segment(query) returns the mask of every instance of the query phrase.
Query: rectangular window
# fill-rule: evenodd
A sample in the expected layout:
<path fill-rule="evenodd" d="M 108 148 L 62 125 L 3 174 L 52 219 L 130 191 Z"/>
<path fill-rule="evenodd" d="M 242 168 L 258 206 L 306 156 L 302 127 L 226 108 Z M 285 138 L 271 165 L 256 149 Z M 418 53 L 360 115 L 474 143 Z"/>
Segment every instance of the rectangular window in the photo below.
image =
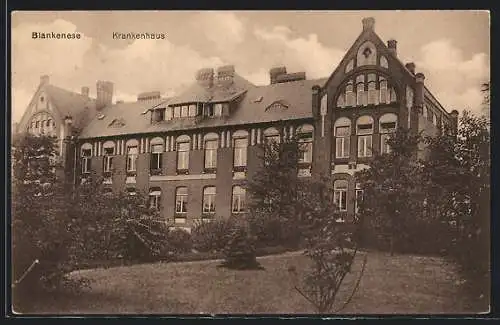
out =
<path fill-rule="evenodd" d="M 189 113 L 188 111 L 189 117 L 195 117 L 197 112 L 196 111 L 197 109 L 195 104 L 191 104 L 193 105 L 189 105 Z"/>
<path fill-rule="evenodd" d="M 155 172 L 155 174 L 157 174 L 161 171 L 162 167 L 162 161 L 163 145 L 161 144 L 156 144 L 151 146 L 151 147 L 150 170 Z"/>
<path fill-rule="evenodd" d="M 363 190 L 358 188 L 355 191 L 355 213 L 358 214 L 359 212 L 359 206 L 363 199 Z"/>
<path fill-rule="evenodd" d="M 104 172 L 111 172 L 112 170 L 112 163 L 114 152 L 114 147 L 110 147 L 112 148 L 104 148 Z"/>
<path fill-rule="evenodd" d="M 189 166 L 189 158 L 190 142 L 180 142 L 178 143 L 177 144 L 177 170 L 188 170 Z"/>
<path fill-rule="evenodd" d="M 137 167 L 136 165 L 137 161 L 138 153 L 138 147 L 136 146 L 132 146 L 127 148 L 127 163 L 126 161 L 127 168 L 127 172 L 135 172 Z"/>
<path fill-rule="evenodd" d="M 173 117 L 173 108 L 171 107 L 167 107 L 165 113 L 165 120 L 171 120 Z"/>
<path fill-rule="evenodd" d="M 188 111 L 189 109 L 187 105 L 183 105 L 185 106 L 182 106 L 181 111 L 181 117 L 188 117 L 189 112 Z"/>
<path fill-rule="evenodd" d="M 358 136 L 358 157 L 371 157 L 372 155 L 372 136 L 370 135 L 365 135 L 363 136 Z"/>
<path fill-rule="evenodd" d="M 235 186 L 233 187 L 232 200 L 232 213 L 241 213 L 245 211 L 245 196 L 246 192 L 245 189 L 239 186 Z"/>
<path fill-rule="evenodd" d="M 222 116 L 222 113 L 223 107 L 221 103 L 217 103 L 219 104 L 215 104 L 215 110 L 214 115 L 217 116 Z"/>
<path fill-rule="evenodd" d="M 336 137 L 336 158 L 347 158 L 349 157 L 350 149 L 350 127 L 348 126 L 345 126 L 341 127 L 337 127 L 335 131 Z"/>
<path fill-rule="evenodd" d="M 176 189 L 176 208 L 175 212 L 179 214 L 183 214 L 187 213 L 187 203 L 188 197 L 187 188 L 185 187 L 181 187 Z"/>
<path fill-rule="evenodd" d="M 215 169 L 217 164 L 217 153 L 218 141 L 216 140 L 206 140 L 205 143 L 205 158 L 204 165 L 205 169 Z"/>
<path fill-rule="evenodd" d="M 181 106 L 175 106 L 174 109 L 174 118 L 180 118 L 181 116 Z"/>
<path fill-rule="evenodd" d="M 340 211 L 347 211 L 347 189 L 342 189 L 335 189 L 334 192 L 334 201 L 335 205 L 339 208 Z"/>
<path fill-rule="evenodd" d="M 300 135 L 300 140 L 301 145 L 299 157 L 299 163 L 311 163 L 312 161 L 313 147 L 313 138 L 312 133 L 306 133 Z"/>
<path fill-rule="evenodd" d="M 209 117 L 213 117 L 214 115 L 214 104 L 205 104 L 204 109 L 204 116 Z"/>
<path fill-rule="evenodd" d="M 86 174 L 89 173 L 90 173 L 91 167 L 91 149 L 83 149 L 82 152 L 82 173 Z"/>
<path fill-rule="evenodd" d="M 215 208 L 216 188 L 214 187 L 205 187 L 203 193 L 203 213 L 215 213 Z"/>
<path fill-rule="evenodd" d="M 161 196 L 161 192 L 158 188 L 158 190 L 154 190 L 150 191 L 149 196 L 149 202 L 150 208 L 158 210 L 160 209 Z"/>
<path fill-rule="evenodd" d="M 374 82 L 370 82 L 368 85 L 368 104 L 372 104 L 377 105 L 379 104 L 379 94 L 376 89 L 376 83 Z"/>
<path fill-rule="evenodd" d="M 238 138 L 234 140 L 234 167 L 245 167 L 247 163 L 247 150 L 248 142 L 247 138 Z"/>

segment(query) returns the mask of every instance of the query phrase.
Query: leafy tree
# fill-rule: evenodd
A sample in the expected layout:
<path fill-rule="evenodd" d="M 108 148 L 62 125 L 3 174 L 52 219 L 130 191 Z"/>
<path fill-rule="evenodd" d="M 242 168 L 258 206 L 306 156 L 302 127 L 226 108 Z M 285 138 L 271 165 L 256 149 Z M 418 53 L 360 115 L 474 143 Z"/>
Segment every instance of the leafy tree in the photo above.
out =
<path fill-rule="evenodd" d="M 389 248 L 392 255 L 396 246 L 401 249 L 405 247 L 418 245 L 418 237 L 410 235 L 415 234 L 414 227 L 419 220 L 420 213 L 424 201 L 424 197 L 421 187 L 421 166 L 416 157 L 420 135 L 414 135 L 404 128 L 400 128 L 387 140 L 391 148 L 390 153 L 375 156 L 368 164 L 370 168 L 361 171 L 356 174 L 356 178 L 363 189 L 363 200 L 359 207 L 359 214 L 364 216 L 364 225 L 366 233 L 374 233 L 389 239 Z"/>

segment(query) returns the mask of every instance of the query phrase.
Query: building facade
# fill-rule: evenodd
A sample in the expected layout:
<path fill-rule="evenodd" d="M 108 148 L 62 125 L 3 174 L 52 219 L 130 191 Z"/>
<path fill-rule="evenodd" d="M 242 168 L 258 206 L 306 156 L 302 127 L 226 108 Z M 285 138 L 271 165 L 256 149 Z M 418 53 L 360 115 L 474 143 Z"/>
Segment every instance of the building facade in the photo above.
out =
<path fill-rule="evenodd" d="M 400 126 L 429 135 L 446 130 L 456 132 L 458 111 L 448 113 L 425 86 L 425 78 L 412 63 L 403 64 L 397 57 L 397 43 L 394 39 L 384 43 L 374 32 L 374 18 L 364 18 L 362 31 L 329 78 L 308 80 L 304 72 L 288 73 L 286 67 L 273 67 L 269 73 L 270 85 L 256 86 L 237 74 L 234 66 L 201 69 L 197 73 L 191 86 L 180 94 L 171 98 L 161 98 L 159 92 L 142 93 L 133 103 L 113 102 L 113 83 L 101 81 L 97 82 L 97 99 L 88 98 L 88 88 L 84 87 L 81 94 L 73 94 L 70 100 L 57 102 L 60 88 L 51 86 L 45 76 L 20 124 L 20 130 L 38 133 L 42 130 L 53 132 L 61 143 L 62 164 L 69 180 L 77 185 L 89 177 L 102 177 L 109 191 L 127 191 L 132 196 L 139 191 L 149 194 L 151 206 L 159 209 L 163 218 L 174 226 L 190 228 L 195 220 L 229 216 L 244 213 L 247 199 L 245 184 L 258 170 L 261 163 L 258 157 L 266 140 L 280 141 L 297 134 L 307 149 L 300 157 L 299 177 L 330 176 L 334 187 L 334 199 L 347 222 L 356 211 L 356 203 L 362 193 L 353 176 L 355 172 L 365 168 L 374 155 L 391 151 L 385 139 Z M 420 157 L 425 156 L 425 147 L 416 154 Z"/>

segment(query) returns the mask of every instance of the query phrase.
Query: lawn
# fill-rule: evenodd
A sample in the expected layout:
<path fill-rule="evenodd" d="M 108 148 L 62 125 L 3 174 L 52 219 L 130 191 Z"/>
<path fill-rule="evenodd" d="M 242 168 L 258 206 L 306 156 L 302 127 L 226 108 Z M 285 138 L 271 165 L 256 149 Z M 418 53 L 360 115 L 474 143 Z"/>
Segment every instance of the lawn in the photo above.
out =
<path fill-rule="evenodd" d="M 314 311 L 307 301 L 293 289 L 291 275 L 288 270 L 293 265 L 299 274 L 306 271 L 309 259 L 297 252 L 283 254 L 258 258 L 265 270 L 235 271 L 216 267 L 221 261 L 207 261 L 148 264 L 78 271 L 73 273 L 74 277 L 86 277 L 92 281 L 92 287 L 79 296 L 49 299 L 37 307 L 37 313 L 77 314 L 134 313 L 163 314 L 205 314 L 298 313 L 313 313 Z M 437 257 L 422 257 L 406 255 L 396 255 L 392 257 L 385 253 L 370 252 L 360 254 L 352 274 L 347 277 L 338 305 L 342 303 L 352 287 L 361 268 L 362 256 L 368 253 L 368 262 L 358 290 L 351 302 L 341 313 L 347 314 L 436 313 L 467 313 L 466 302 L 454 266 Z"/>

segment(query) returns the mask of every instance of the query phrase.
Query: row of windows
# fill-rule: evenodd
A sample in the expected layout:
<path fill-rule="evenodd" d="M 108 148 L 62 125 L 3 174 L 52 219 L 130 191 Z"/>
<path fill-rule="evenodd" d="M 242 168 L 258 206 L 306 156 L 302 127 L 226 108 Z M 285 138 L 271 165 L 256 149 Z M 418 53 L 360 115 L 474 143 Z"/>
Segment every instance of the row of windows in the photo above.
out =
<path fill-rule="evenodd" d="M 52 118 L 48 113 L 42 113 L 38 114 L 33 117 L 28 125 L 28 132 L 33 133 L 50 133 L 54 131 L 55 129 L 55 123 Z"/>
<path fill-rule="evenodd" d="M 157 121 L 170 120 L 180 118 L 194 117 L 198 116 L 213 117 L 222 116 L 223 109 L 227 109 L 227 103 L 197 103 L 197 104 L 169 106 L 165 108 L 158 108 L 153 111 L 154 120 Z"/>
<path fill-rule="evenodd" d="M 203 195 L 202 208 L 202 214 L 215 214 L 216 210 L 216 186 L 208 186 L 203 188 L 202 195 Z M 231 213 L 241 213 L 245 212 L 246 189 L 240 186 L 233 186 L 232 190 Z M 177 187 L 175 191 L 175 213 L 178 215 L 186 215 L 188 212 L 188 202 L 189 196 L 188 187 Z M 161 209 L 161 198 L 162 194 L 160 188 L 156 187 L 150 189 L 149 198 L 150 207 L 156 209 Z M 128 190 L 130 195 L 135 195 L 136 193 L 135 189 L 129 188 Z"/>
<path fill-rule="evenodd" d="M 361 106 L 387 104 L 398 101 L 394 87 L 388 88 L 388 81 L 384 77 L 374 74 L 362 75 L 358 75 L 355 80 L 349 80 L 344 90 L 337 99 L 337 107 L 343 108 L 344 107 Z"/>

